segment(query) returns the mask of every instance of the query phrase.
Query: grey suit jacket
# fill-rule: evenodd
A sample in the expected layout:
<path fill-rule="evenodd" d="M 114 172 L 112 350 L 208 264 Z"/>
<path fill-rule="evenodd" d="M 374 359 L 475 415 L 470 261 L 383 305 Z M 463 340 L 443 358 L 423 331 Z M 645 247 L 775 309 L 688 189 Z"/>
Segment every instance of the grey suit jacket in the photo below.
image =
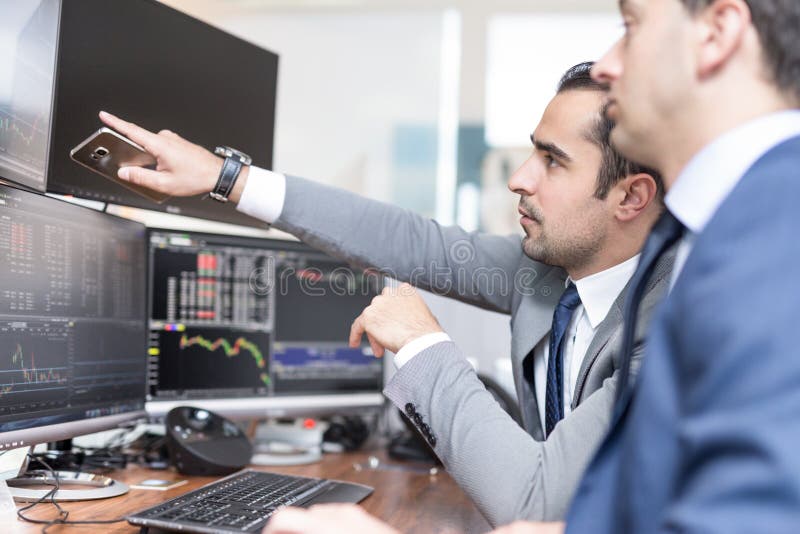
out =
<path fill-rule="evenodd" d="M 454 342 L 436 344 L 402 366 L 383 391 L 394 404 L 413 417 L 450 473 L 494 526 L 518 519 L 562 520 L 584 470 L 609 426 L 619 367 L 618 341 L 621 336 L 623 291 L 600 326 L 581 366 L 571 414 L 560 423 L 545 442 L 539 418 L 529 355 L 533 347 L 549 333 L 554 308 L 564 288 L 565 271 L 530 260 L 522 251 L 520 237 L 469 233 L 457 227 L 445 227 L 412 212 L 299 178 L 287 177 L 286 198 L 282 213 L 273 226 L 293 234 L 309 244 L 359 267 L 376 268 L 396 279 L 482 307 L 511 315 L 513 373 L 524 424 L 523 430 L 496 404 Z M 637 357 L 641 353 L 645 328 L 653 308 L 667 287 L 673 259 L 672 254 L 658 266 L 640 310 Z"/>

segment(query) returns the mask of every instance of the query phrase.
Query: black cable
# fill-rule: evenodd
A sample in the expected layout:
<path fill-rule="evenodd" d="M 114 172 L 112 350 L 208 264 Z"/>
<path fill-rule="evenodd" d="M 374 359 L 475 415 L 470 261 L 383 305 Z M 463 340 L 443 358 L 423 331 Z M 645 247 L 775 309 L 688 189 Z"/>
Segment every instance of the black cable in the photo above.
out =
<path fill-rule="evenodd" d="M 80 520 L 72 521 L 68 520 L 69 512 L 63 509 L 55 499 L 56 494 L 60 488 L 60 482 L 57 472 L 42 458 L 28 454 L 29 459 L 37 461 L 45 467 L 53 478 L 54 483 L 46 482 L 42 484 L 51 485 L 54 487 L 44 495 L 35 501 L 17 510 L 17 515 L 21 520 L 35 524 L 43 525 L 42 534 L 46 534 L 47 529 L 55 525 L 74 525 L 97 524 L 110 524 L 127 521 L 124 517 L 115 519 L 103 520 Z M 28 517 L 24 513 L 38 505 L 44 503 L 48 498 L 53 506 L 58 510 L 58 517 L 50 520 L 41 520 Z"/>
<path fill-rule="evenodd" d="M 130 455 L 126 454 L 124 450 L 125 443 L 133 427 L 117 434 L 105 444 L 99 447 L 82 447 L 74 444 L 71 452 L 57 451 L 48 451 L 36 454 L 37 457 L 42 457 L 50 461 L 52 467 L 57 471 L 61 470 L 74 471 L 85 471 L 97 474 L 107 474 L 117 469 L 124 469 L 131 460 Z"/>
<path fill-rule="evenodd" d="M 128 458 L 125 454 L 120 453 L 102 452 L 96 452 L 89 454 L 80 449 L 74 452 L 50 451 L 34 454 L 36 459 L 42 458 L 48 461 L 55 471 L 83 471 L 101 475 L 105 475 L 110 473 L 117 469 L 123 469 L 127 466 Z"/>
<path fill-rule="evenodd" d="M 46 529 L 54 524 L 58 521 L 63 521 L 67 519 L 69 513 L 62 508 L 55 500 L 55 495 L 60 487 L 59 479 L 48 463 L 41 459 L 37 459 L 29 453 L 28 456 L 29 460 L 36 460 L 48 469 L 53 476 L 54 482 L 43 481 L 43 484 L 53 486 L 53 488 L 37 500 L 17 510 L 17 516 L 22 520 L 36 524 L 44 524 L 42 532 L 46 534 Z M 48 498 L 58 511 L 59 519 L 47 520 L 48 521 L 29 518 L 24 513 L 38 505 L 44 503 Z"/>

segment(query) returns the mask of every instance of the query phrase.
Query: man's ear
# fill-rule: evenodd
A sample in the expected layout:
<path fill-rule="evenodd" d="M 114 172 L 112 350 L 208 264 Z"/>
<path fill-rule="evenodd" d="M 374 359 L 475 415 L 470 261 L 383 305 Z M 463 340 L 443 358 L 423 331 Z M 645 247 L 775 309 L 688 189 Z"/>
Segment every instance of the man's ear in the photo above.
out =
<path fill-rule="evenodd" d="M 698 38 L 697 49 L 697 61 L 698 75 L 702 78 L 706 78 L 719 70 L 725 65 L 741 46 L 748 28 L 751 23 L 751 16 L 749 8 L 744 0 L 714 0 L 697 15 L 696 24 Z"/>
<path fill-rule="evenodd" d="M 619 199 L 615 209 L 615 215 L 617 219 L 623 222 L 627 222 L 632 220 L 639 216 L 649 205 L 655 201 L 658 194 L 658 187 L 656 181 L 650 174 L 644 173 L 627 175 L 623 180 L 618 182 L 614 189 L 615 194 L 614 198 Z"/>

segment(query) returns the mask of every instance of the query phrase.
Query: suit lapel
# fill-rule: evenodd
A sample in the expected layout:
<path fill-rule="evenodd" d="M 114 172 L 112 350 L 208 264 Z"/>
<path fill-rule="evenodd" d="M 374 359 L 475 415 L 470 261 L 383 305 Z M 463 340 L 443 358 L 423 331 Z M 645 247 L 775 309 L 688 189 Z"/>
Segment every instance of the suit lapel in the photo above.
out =
<path fill-rule="evenodd" d="M 525 379 L 526 369 L 532 376 L 532 359 L 526 359 L 532 350 L 550 331 L 554 309 L 564 289 L 565 271 L 554 267 L 545 274 L 541 281 L 536 285 L 534 294 L 523 297 L 519 307 L 513 318 L 512 353 L 514 377 L 523 420 L 523 427 L 537 439 L 543 439 L 534 383 Z"/>
<path fill-rule="evenodd" d="M 598 359 L 602 353 L 608 354 L 609 358 L 613 353 L 613 346 L 609 346 L 609 342 L 618 335 L 623 319 L 622 309 L 625 292 L 623 290 L 614 303 L 605 319 L 598 325 L 598 329 L 582 360 L 575 392 L 572 400 L 571 409 L 575 409 L 579 403 L 583 401 L 584 390 L 588 377 L 593 365 Z"/>

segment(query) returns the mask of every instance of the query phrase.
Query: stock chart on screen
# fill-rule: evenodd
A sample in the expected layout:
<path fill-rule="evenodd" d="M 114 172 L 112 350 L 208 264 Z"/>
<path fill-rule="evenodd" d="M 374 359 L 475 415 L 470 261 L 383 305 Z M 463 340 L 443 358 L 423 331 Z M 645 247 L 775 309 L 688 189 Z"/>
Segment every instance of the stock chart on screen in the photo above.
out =
<path fill-rule="evenodd" d="M 368 345 L 351 349 L 347 344 L 350 325 L 376 294 L 381 283 L 379 276 L 350 268 L 341 262 L 296 242 L 160 230 L 150 230 L 150 399 L 199 398 L 375 391 L 382 385 L 383 362 L 373 356 Z"/>
<path fill-rule="evenodd" d="M 347 344 L 351 324 L 377 293 L 375 274 L 351 269 L 336 260 L 317 254 L 284 254 L 276 264 L 276 308 L 279 312 L 276 318 L 272 365 L 276 392 L 290 394 L 294 392 L 368 390 L 374 388 L 380 364 L 367 347 L 350 348 Z"/>
<path fill-rule="evenodd" d="M 160 333 L 160 349 L 159 387 L 163 390 L 181 391 L 185 390 L 194 391 L 217 390 L 217 393 L 228 389 L 234 392 L 242 390 L 251 390 L 255 392 L 266 392 L 270 384 L 268 361 L 269 334 L 265 332 L 239 330 L 227 328 L 189 328 L 182 331 L 164 331 Z"/>
<path fill-rule="evenodd" d="M 144 226 L 35 194 L 0 185 L 0 263 L 5 267 L 0 282 L 0 431 L 18 428 L 22 425 L 38 426 L 42 421 L 63 422 L 80 418 L 112 414 L 143 408 L 146 364 L 140 353 L 145 347 L 145 239 Z"/>

